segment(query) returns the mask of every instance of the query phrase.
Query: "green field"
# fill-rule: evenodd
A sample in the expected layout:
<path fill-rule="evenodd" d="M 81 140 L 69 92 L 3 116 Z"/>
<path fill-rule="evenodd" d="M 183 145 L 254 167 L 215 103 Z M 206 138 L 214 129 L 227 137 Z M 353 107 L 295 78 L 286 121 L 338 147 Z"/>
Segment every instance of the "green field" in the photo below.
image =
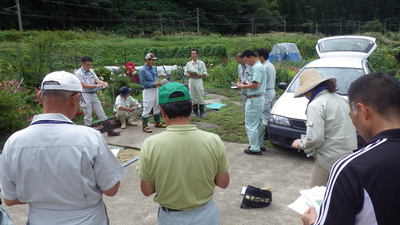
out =
<path fill-rule="evenodd" d="M 0 139 L 4 139 L 13 132 L 27 125 L 33 114 L 40 112 L 40 106 L 34 100 L 34 88 L 38 87 L 43 76 L 52 71 L 61 70 L 72 71 L 80 66 L 79 58 L 86 54 L 94 58 L 94 68 L 98 74 L 108 80 L 113 87 L 114 93 L 110 90 L 103 93 L 103 104 L 110 107 L 118 89 L 123 85 L 129 84 L 138 93 L 136 97 L 140 100 L 140 86 L 129 83 L 126 77 L 116 77 L 111 79 L 108 71 L 102 67 L 106 65 L 114 65 L 122 67 L 128 60 L 142 66 L 144 55 L 149 51 L 155 52 L 160 60 L 158 60 L 158 65 L 184 65 L 189 59 L 189 54 L 191 47 L 199 49 L 200 58 L 206 62 L 209 75 L 205 79 L 205 87 L 207 91 L 225 95 L 231 100 L 238 100 L 238 96 L 222 88 L 229 87 L 231 82 L 236 80 L 237 71 L 237 65 L 234 61 L 234 55 L 246 49 L 257 49 L 262 47 L 271 49 L 274 44 L 284 42 L 296 42 L 304 61 L 295 64 L 291 63 L 276 64 L 277 72 L 277 83 L 282 81 L 289 82 L 299 69 L 306 63 L 317 58 L 315 47 L 317 40 L 323 37 L 322 35 L 314 35 L 299 33 L 270 33 L 253 36 L 235 36 L 207 35 L 199 36 L 191 34 L 180 34 L 131 39 L 123 36 L 109 35 L 93 32 L 59 31 L 27 31 L 23 32 L 11 31 L 0 31 Z M 377 37 L 378 48 L 369 59 L 375 70 L 386 72 L 391 74 L 398 70 L 396 61 L 392 54 L 400 50 L 400 33 L 389 33 L 385 35 L 378 33 L 368 33 L 363 35 Z M 225 140 L 243 141 L 242 132 L 234 138 L 229 138 L 229 127 L 222 126 L 214 131 L 221 134 Z M 206 119 L 215 122 L 222 116 L 225 120 L 236 116 L 233 111 L 238 110 L 223 110 L 219 116 L 216 112 L 214 118 Z M 228 104 L 227 109 L 234 109 L 235 105 Z M 17 81 L 23 80 L 23 84 L 19 85 Z M 238 127 L 231 125 L 232 130 Z M 179 75 L 174 77 L 179 79 Z"/>

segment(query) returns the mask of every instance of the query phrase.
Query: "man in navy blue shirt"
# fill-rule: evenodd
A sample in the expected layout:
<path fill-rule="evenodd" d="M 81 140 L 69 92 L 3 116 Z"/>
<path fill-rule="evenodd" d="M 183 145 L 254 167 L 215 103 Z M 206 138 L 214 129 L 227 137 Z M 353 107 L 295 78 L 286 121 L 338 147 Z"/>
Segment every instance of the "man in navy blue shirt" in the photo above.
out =
<path fill-rule="evenodd" d="M 307 210 L 302 216 L 303 224 L 328 225 L 387 225 L 400 224 L 399 214 L 400 190 L 400 92 L 400 82 L 394 78 L 384 74 L 370 74 L 361 77 L 352 83 L 348 93 L 350 108 L 350 116 L 356 128 L 368 143 L 358 151 L 337 161 L 331 169 L 323 204 L 322 203 L 318 217 L 314 209 Z"/>
<path fill-rule="evenodd" d="M 148 127 L 148 119 L 152 110 L 153 110 L 154 119 L 155 123 L 155 127 L 160 128 L 164 128 L 167 126 L 161 122 L 161 117 L 159 108 L 158 97 L 158 87 L 161 86 L 160 82 L 157 82 L 157 77 L 158 79 L 156 68 L 157 67 L 153 66 L 154 60 L 157 60 L 157 57 L 152 53 L 148 53 L 145 57 L 145 64 L 141 69 L 139 75 L 141 84 L 143 88 L 143 109 L 142 118 L 143 132 L 150 133 L 153 131 Z"/>

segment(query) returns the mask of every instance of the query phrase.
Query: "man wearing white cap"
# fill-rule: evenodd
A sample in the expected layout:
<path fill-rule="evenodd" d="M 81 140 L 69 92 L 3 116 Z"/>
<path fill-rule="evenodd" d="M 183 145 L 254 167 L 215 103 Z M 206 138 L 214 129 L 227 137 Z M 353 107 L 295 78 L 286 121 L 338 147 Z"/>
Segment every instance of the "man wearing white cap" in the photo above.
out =
<path fill-rule="evenodd" d="M 99 131 L 85 126 L 76 125 L 71 121 L 78 110 L 82 89 L 81 81 L 72 74 L 62 71 L 47 74 L 42 83 L 40 93 L 40 100 L 43 106 L 44 114 L 35 115 L 30 126 L 13 134 L 6 142 L 1 157 L 1 176 L 2 194 L 7 205 L 29 204 L 29 211 L 28 224 L 33 225 L 51 224 L 64 225 L 109 225 L 105 204 L 102 199 L 104 195 L 113 196 L 118 192 L 120 179 L 127 173 L 108 148 L 106 143 Z"/>
<path fill-rule="evenodd" d="M 152 110 L 153 110 L 154 119 L 156 128 L 164 128 L 167 126 L 161 122 L 161 118 L 159 106 L 158 101 L 158 87 L 162 85 L 157 80 L 158 76 L 157 74 L 156 67 L 153 67 L 154 60 L 157 60 L 157 57 L 152 53 L 148 53 L 145 57 L 145 65 L 141 69 L 139 75 L 141 84 L 143 88 L 143 109 L 142 118 L 143 132 L 150 133 L 153 131 L 148 127 L 148 118 Z"/>

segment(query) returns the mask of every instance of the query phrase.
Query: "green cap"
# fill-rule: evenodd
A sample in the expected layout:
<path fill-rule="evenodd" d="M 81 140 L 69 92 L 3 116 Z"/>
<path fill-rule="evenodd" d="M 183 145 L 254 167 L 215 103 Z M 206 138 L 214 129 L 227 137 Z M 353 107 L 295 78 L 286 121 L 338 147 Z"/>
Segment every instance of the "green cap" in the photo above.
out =
<path fill-rule="evenodd" d="M 190 94 L 189 94 L 188 90 L 183 84 L 174 82 L 169 82 L 160 87 L 158 95 L 159 99 L 159 104 L 164 104 L 182 101 L 191 100 Z"/>

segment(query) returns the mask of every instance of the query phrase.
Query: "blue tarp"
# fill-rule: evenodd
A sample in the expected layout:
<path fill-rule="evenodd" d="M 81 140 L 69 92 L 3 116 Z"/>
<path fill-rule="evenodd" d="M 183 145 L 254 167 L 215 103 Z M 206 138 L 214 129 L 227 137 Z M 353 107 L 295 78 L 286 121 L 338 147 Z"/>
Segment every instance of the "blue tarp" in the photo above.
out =
<path fill-rule="evenodd" d="M 207 103 L 206 108 L 211 109 L 219 110 L 220 109 L 224 106 L 225 106 L 225 104 L 218 102 L 214 102 L 210 104 L 208 104 Z"/>
<path fill-rule="evenodd" d="M 280 62 L 284 60 L 286 60 L 294 62 L 298 62 L 302 60 L 301 55 L 295 43 L 279 43 L 274 45 L 270 54 L 269 57 L 270 62 L 274 63 L 275 62 Z"/>

